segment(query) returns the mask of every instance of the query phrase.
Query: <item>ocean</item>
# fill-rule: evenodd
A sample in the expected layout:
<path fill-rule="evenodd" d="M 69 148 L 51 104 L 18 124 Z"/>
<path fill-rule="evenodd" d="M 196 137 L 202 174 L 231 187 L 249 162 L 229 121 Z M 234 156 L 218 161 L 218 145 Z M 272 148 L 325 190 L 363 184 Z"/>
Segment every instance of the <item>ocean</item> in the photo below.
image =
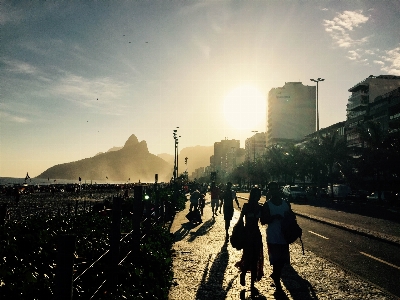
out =
<path fill-rule="evenodd" d="M 8 185 L 23 184 L 25 183 L 29 185 L 39 185 L 62 184 L 79 184 L 79 180 L 56 179 L 51 178 L 47 179 L 41 178 L 29 178 L 25 180 L 25 178 L 4 177 L 0 177 L 0 186 L 3 185 Z M 130 182 L 114 181 L 106 180 L 108 181 L 96 180 L 83 180 L 82 179 L 81 184 L 121 184 L 132 183 Z"/>

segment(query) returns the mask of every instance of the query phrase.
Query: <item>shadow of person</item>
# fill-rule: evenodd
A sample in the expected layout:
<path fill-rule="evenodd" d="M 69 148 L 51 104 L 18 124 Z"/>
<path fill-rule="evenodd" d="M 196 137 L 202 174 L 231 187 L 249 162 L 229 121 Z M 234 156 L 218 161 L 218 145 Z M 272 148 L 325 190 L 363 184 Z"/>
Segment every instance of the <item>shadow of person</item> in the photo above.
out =
<path fill-rule="evenodd" d="M 188 240 L 188 242 L 193 242 L 196 238 L 196 237 L 204 235 L 211 230 L 211 229 L 215 223 L 215 219 L 213 217 L 202 224 L 202 226 L 198 228 L 198 230 L 194 232 L 190 232 L 190 237 Z"/>
<path fill-rule="evenodd" d="M 255 292 L 253 292 L 253 297 L 251 294 L 251 290 L 249 289 L 242 289 L 240 292 L 240 300 L 256 300 L 254 299 L 261 300 L 267 300 L 267 297 L 259 293 L 258 289 L 255 288 Z M 247 294 L 247 298 L 246 296 Z"/>
<path fill-rule="evenodd" d="M 231 288 L 234 282 L 237 277 L 237 275 L 229 281 L 226 289 L 223 288 L 225 271 L 228 265 L 229 259 L 229 253 L 227 247 L 229 243 L 225 242 L 220 251 L 216 256 L 210 268 L 209 266 L 211 259 L 212 254 L 210 254 L 208 262 L 204 270 L 201 282 L 197 291 L 195 299 L 205 299 L 224 300 L 228 292 Z"/>
<path fill-rule="evenodd" d="M 311 284 L 306 280 L 301 277 L 294 269 L 291 265 L 286 265 L 283 269 L 281 278 L 283 283 L 285 287 L 289 292 L 293 300 L 314 300 L 318 298 Z M 286 298 L 276 298 L 274 299 L 288 299 Z M 280 293 L 275 293 L 278 294 Z"/>
<path fill-rule="evenodd" d="M 174 236 L 174 241 L 177 242 L 183 239 L 189 234 L 190 230 L 196 227 L 196 225 L 191 222 L 187 222 L 180 225 L 182 226 L 173 234 Z"/>

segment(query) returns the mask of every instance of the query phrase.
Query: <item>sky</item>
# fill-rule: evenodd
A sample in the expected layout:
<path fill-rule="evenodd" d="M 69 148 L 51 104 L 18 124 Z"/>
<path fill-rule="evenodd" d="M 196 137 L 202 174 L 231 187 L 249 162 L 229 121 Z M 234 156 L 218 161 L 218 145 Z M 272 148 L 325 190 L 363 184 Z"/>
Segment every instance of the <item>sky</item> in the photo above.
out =
<path fill-rule="evenodd" d="M 350 88 L 370 75 L 400 75 L 400 1 L 294 1 L 194 1 L 12 1 L 2 0 L 0 15 L 0 177 L 24 177 L 27 171 L 31 177 L 37 176 L 49 167 L 90 157 L 114 147 L 122 147 L 131 134 L 135 134 L 140 141 L 145 140 L 151 154 L 174 153 L 173 130 L 178 127 L 179 149 L 199 145 L 208 146 L 225 139 L 239 139 L 243 149 L 245 139 L 254 135 L 252 131 L 265 132 L 267 120 L 267 94 L 272 88 L 281 87 L 287 82 L 301 82 L 305 85 L 315 85 L 311 78 L 325 78 L 319 85 L 319 103 L 320 129 L 346 120 L 346 106 Z"/>

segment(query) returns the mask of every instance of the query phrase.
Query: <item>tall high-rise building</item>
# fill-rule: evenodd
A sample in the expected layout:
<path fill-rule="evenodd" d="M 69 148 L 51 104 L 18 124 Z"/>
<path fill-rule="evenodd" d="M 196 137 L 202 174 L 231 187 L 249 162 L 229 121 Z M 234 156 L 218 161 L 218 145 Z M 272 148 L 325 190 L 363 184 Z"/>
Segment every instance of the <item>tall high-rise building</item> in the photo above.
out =
<path fill-rule="evenodd" d="M 368 120 L 373 119 L 379 120 L 377 112 L 380 104 L 376 105 L 370 105 L 382 97 L 377 97 L 388 93 L 400 87 L 400 76 L 388 75 L 383 75 L 375 76 L 371 75 L 348 90 L 348 91 L 352 93 L 349 97 L 347 105 L 347 114 L 346 127 L 347 145 L 350 147 L 358 147 L 362 145 L 359 134 L 357 130 L 357 126 Z M 388 113 L 384 113 L 384 117 L 386 117 Z M 371 113 L 368 111 L 372 108 Z"/>
<path fill-rule="evenodd" d="M 299 82 L 286 82 L 283 87 L 274 88 L 269 91 L 268 98 L 268 105 L 267 138 L 267 146 L 278 142 L 291 140 L 294 141 L 300 141 L 307 135 L 316 131 L 316 86 L 306 86 Z"/>
<path fill-rule="evenodd" d="M 237 153 L 240 147 L 240 140 L 236 140 L 234 139 L 230 140 L 226 139 L 219 142 L 214 142 L 214 155 L 210 157 L 210 161 L 212 169 L 217 172 L 223 172 L 230 171 L 234 166 L 236 162 Z"/>

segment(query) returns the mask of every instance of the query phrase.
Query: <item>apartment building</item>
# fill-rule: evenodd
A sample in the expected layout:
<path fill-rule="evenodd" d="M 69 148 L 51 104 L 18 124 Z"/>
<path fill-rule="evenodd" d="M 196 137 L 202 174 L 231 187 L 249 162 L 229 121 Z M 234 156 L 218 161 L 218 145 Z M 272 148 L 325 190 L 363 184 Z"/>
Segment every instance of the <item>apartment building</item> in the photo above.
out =
<path fill-rule="evenodd" d="M 225 172 L 230 171 L 236 166 L 236 162 L 237 152 L 240 147 L 240 140 L 231 139 L 231 140 L 226 139 L 219 142 L 214 142 L 214 155 L 210 157 L 210 163 L 211 169 L 217 172 Z"/>
<path fill-rule="evenodd" d="M 274 88 L 269 91 L 268 98 L 268 109 L 267 113 L 268 117 L 266 142 L 267 146 L 282 141 L 300 141 L 306 136 L 316 131 L 316 86 L 306 86 L 299 82 L 286 82 L 283 87 Z"/>
<path fill-rule="evenodd" d="M 349 97 L 347 105 L 346 133 L 347 143 L 348 147 L 358 147 L 363 146 L 357 131 L 357 126 L 368 120 L 374 120 L 380 123 L 383 129 L 385 130 L 389 129 L 389 123 L 390 117 L 395 120 L 399 116 L 395 117 L 398 106 L 396 106 L 395 101 L 392 104 L 389 99 L 395 98 L 395 91 L 400 85 L 400 76 L 388 75 L 383 75 L 375 76 L 371 75 L 348 90 L 348 91 L 352 93 Z M 389 106 L 391 107 L 389 113 Z"/>
<path fill-rule="evenodd" d="M 250 160 L 252 161 L 264 154 L 266 149 L 266 136 L 267 136 L 265 132 L 260 132 L 262 133 L 256 133 L 251 137 L 245 140 L 245 158 L 246 160 Z"/>

